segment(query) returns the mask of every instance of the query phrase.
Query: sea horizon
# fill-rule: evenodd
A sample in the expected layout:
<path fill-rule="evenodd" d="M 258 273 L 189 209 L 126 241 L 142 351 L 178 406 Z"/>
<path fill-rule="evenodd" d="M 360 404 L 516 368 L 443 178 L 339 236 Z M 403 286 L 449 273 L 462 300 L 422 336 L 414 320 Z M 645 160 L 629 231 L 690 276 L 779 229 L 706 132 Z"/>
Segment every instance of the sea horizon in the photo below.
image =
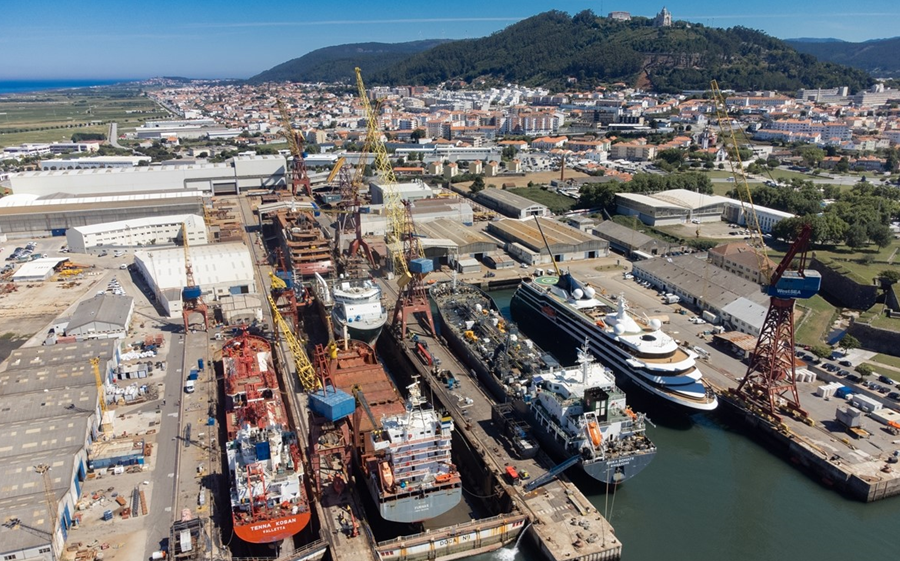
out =
<path fill-rule="evenodd" d="M 0 80 L 0 94 L 19 93 L 26 93 L 51 90 L 89 87 L 111 85 L 120 83 L 137 81 L 139 79 L 129 78 L 123 78 L 121 79 L 44 79 Z"/>

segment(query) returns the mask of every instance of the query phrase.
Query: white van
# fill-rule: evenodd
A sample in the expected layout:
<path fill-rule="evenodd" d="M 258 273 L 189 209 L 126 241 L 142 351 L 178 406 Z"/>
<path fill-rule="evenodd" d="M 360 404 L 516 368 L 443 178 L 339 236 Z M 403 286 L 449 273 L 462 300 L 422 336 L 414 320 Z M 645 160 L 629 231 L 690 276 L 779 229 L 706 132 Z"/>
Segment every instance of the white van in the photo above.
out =
<path fill-rule="evenodd" d="M 185 393 L 194 393 L 195 385 L 195 380 L 188 380 L 185 382 L 184 389 Z"/>

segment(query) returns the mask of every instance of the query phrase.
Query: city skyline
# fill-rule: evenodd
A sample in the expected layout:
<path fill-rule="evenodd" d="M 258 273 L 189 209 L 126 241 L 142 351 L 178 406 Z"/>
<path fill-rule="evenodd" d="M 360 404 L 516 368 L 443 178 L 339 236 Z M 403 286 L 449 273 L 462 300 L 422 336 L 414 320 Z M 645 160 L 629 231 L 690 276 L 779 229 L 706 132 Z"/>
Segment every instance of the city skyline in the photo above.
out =
<path fill-rule="evenodd" d="M 646 1 L 525 0 L 515 3 L 486 5 L 468 0 L 461 0 L 439 12 L 433 4 L 403 0 L 386 5 L 352 0 L 304 6 L 282 0 L 252 6 L 236 1 L 178 3 L 171 0 L 136 5 L 101 0 L 78 4 L 50 1 L 37 19 L 32 5 L 21 4 L 5 7 L 5 34 L 0 39 L 0 75 L 9 80 L 144 78 L 163 75 L 177 75 L 195 78 L 245 78 L 319 48 L 347 43 L 372 42 L 400 42 L 427 39 L 466 39 L 486 36 L 528 17 L 554 9 L 572 14 L 588 9 L 601 16 L 621 10 L 652 18 L 665 5 L 675 18 L 714 27 L 744 26 L 759 29 L 777 38 L 835 38 L 854 42 L 896 36 L 895 22 L 900 10 L 886 0 L 869 1 L 852 13 L 838 0 L 826 0 L 807 7 L 762 0 L 751 10 L 726 6 L 706 0 Z"/>

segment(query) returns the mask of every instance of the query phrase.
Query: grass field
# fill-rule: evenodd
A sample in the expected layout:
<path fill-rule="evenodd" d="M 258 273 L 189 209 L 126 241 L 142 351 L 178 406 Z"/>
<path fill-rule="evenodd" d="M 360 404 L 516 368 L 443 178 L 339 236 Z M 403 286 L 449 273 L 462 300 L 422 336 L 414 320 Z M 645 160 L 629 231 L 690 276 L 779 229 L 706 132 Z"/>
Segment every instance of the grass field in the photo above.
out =
<path fill-rule="evenodd" d="M 884 375 L 900 383 L 900 372 L 889 368 L 882 367 L 882 363 L 874 362 L 870 361 L 865 363 L 872 367 L 875 376 Z"/>
<path fill-rule="evenodd" d="M 25 142 L 47 142 L 67 140 L 76 132 L 96 132 L 106 134 L 108 130 L 107 123 L 115 121 L 119 124 L 119 132 L 133 129 L 143 121 L 166 117 L 170 115 L 149 98 L 140 96 L 137 89 L 110 89 L 100 90 L 75 90 L 64 92 L 52 92 L 37 94 L 0 96 L 0 147 L 15 145 Z"/>
<path fill-rule="evenodd" d="M 877 354 L 870 359 L 873 361 L 891 366 L 896 368 L 900 368 L 900 357 L 882 354 Z"/>
<path fill-rule="evenodd" d="M 798 302 L 797 306 L 804 314 L 796 327 L 795 338 L 798 344 L 811 346 L 821 344 L 831 329 L 837 312 L 835 307 L 830 304 L 820 296 L 816 294 L 813 298 Z"/>
<path fill-rule="evenodd" d="M 576 204 L 577 200 L 553 192 L 547 191 L 534 187 L 521 187 L 507 190 L 510 192 L 541 204 L 545 205 L 555 213 L 565 212 L 571 209 Z"/>

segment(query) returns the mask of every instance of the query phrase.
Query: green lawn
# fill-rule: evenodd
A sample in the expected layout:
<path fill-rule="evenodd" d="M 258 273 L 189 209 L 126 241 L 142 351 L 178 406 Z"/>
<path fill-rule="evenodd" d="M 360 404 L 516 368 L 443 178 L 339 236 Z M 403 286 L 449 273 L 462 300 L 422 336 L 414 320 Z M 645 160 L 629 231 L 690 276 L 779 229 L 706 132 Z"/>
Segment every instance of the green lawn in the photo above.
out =
<path fill-rule="evenodd" d="M 880 363 L 895 367 L 900 369 L 900 357 L 893 356 L 884 354 L 877 354 L 871 358 L 871 360 Z"/>
<path fill-rule="evenodd" d="M 574 199 L 552 192 L 541 189 L 537 187 L 525 187 L 521 188 L 509 189 L 508 191 L 538 203 L 546 205 L 555 213 L 565 212 L 572 209 L 577 201 Z"/>
<path fill-rule="evenodd" d="M 900 383 L 900 372 L 891 369 L 880 367 L 879 363 L 873 362 L 864 363 L 872 367 L 874 372 L 874 376 L 884 375 Z"/>
<path fill-rule="evenodd" d="M 75 90 L 64 92 L 48 92 L 35 95 L 0 95 L 0 147 L 15 145 L 24 142 L 69 140 L 74 132 L 108 132 L 107 122 L 115 121 L 120 124 L 119 131 L 132 129 L 147 120 L 166 117 L 170 115 L 150 99 L 139 95 L 139 89 L 133 87 L 95 90 Z"/>
<path fill-rule="evenodd" d="M 835 307 L 830 304 L 820 296 L 816 294 L 813 298 L 797 302 L 797 308 L 804 313 L 796 327 L 795 338 L 798 344 L 811 346 L 821 344 L 831 329 L 837 311 Z"/>

